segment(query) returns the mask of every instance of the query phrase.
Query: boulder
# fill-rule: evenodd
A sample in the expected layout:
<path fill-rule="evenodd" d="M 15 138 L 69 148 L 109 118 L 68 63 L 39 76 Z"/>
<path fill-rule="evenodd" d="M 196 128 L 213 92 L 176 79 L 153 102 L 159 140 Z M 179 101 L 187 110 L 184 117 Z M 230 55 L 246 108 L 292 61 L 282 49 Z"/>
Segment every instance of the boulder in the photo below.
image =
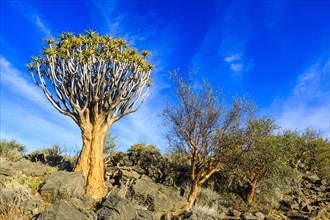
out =
<path fill-rule="evenodd" d="M 290 211 L 287 213 L 287 217 L 290 219 L 303 220 L 307 220 L 310 218 L 296 211 Z"/>
<path fill-rule="evenodd" d="M 86 206 L 83 201 L 77 198 L 70 198 L 67 202 L 72 206 L 78 210 L 79 211 L 83 213 L 88 219 L 95 220 L 97 219 L 97 217 L 96 213 L 91 210 L 87 210 Z"/>
<path fill-rule="evenodd" d="M 254 215 L 250 213 L 245 213 L 241 215 L 241 219 L 246 220 L 258 220 L 258 218 Z"/>
<path fill-rule="evenodd" d="M 99 220 L 114 220 L 125 219 L 129 220 L 134 219 L 137 215 L 135 208 L 125 199 L 114 196 L 109 196 L 102 204 L 100 210 L 99 208 L 96 212 L 97 215 Z"/>
<path fill-rule="evenodd" d="M 320 209 L 313 211 L 311 217 L 312 215 L 313 219 L 330 219 L 330 214 L 325 208 L 321 208 L 323 209 Z"/>
<path fill-rule="evenodd" d="M 0 167 L 1 167 L 0 171 L 0 175 L 9 176 L 13 176 L 19 174 L 23 174 L 27 176 L 32 176 L 32 177 L 45 175 L 47 172 L 47 167 L 42 165 L 38 163 L 34 163 L 26 159 L 22 159 L 14 162 L 13 161 L 9 161 L 3 158 L 0 158 Z"/>
<path fill-rule="evenodd" d="M 44 199 L 51 200 L 51 201 L 59 199 L 64 199 L 76 197 L 82 197 L 84 194 L 84 178 L 82 173 L 80 172 L 71 172 L 59 171 L 61 172 L 54 173 L 49 176 L 45 181 L 41 188 L 40 188 L 39 192 Z"/>
<path fill-rule="evenodd" d="M 309 205 L 307 205 L 303 207 L 302 210 L 302 211 L 310 213 L 314 210 L 314 207 Z"/>
<path fill-rule="evenodd" d="M 50 207 L 41 213 L 32 218 L 34 219 L 32 220 L 71 220 L 76 219 L 83 220 L 87 220 L 90 218 L 87 218 L 84 214 L 73 207 L 66 202 L 64 201 L 58 201 Z"/>
<path fill-rule="evenodd" d="M 256 212 L 254 215 L 256 216 L 258 220 L 264 220 L 265 217 L 263 213 L 261 212 Z"/>
<path fill-rule="evenodd" d="M 156 219 L 156 217 L 155 213 L 147 210 L 141 209 L 137 209 L 136 212 L 136 217 L 135 215 L 134 220 L 152 220 Z"/>
<path fill-rule="evenodd" d="M 241 212 L 234 209 L 233 209 L 228 212 L 228 216 L 239 217 L 241 216 Z"/>
<path fill-rule="evenodd" d="M 166 186 L 150 181 L 143 179 L 138 179 L 132 187 L 134 194 L 134 199 L 139 202 L 139 204 L 147 206 L 149 211 L 163 212 L 167 213 L 168 212 L 178 209 L 182 207 L 186 204 L 186 199 L 180 195 L 180 190 L 175 187 Z"/>

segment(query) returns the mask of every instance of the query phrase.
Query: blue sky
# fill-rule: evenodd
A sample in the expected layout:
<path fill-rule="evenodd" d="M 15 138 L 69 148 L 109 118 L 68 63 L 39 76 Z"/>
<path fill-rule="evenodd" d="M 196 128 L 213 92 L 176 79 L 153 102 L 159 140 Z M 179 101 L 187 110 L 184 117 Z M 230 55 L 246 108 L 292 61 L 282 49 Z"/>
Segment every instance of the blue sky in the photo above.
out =
<path fill-rule="evenodd" d="M 330 119 L 329 115 L 330 107 L 330 4 L 328 0 L 305 1 L 295 0 L 233 1 L 171 0 L 153 1 L 149 0 L 77 1 L 53 1 L 49 0 L 29 1 L 1 0 L 0 66 L 1 74 L 1 138 L 16 139 L 25 144 L 31 150 L 58 144 L 66 147 L 70 154 L 81 147 L 80 130 L 71 119 L 58 113 L 46 99 L 40 88 L 33 83 L 30 75 L 24 65 L 30 62 L 30 56 L 40 54 L 43 38 L 51 36 L 57 38 L 59 33 L 66 31 L 80 33 L 87 29 L 93 29 L 102 34 L 109 34 L 116 37 L 124 37 L 134 48 L 151 50 L 152 54 L 150 61 L 156 65 L 156 69 L 153 73 L 153 85 L 148 100 L 139 111 L 124 118 L 111 127 L 111 132 L 118 136 L 117 143 L 120 150 L 126 150 L 133 144 L 139 142 L 155 144 L 164 149 L 165 143 L 163 136 L 165 129 L 159 116 L 163 109 L 170 93 L 171 85 L 167 75 L 169 71 L 178 68 L 185 72 L 189 66 L 198 69 L 200 77 L 205 77 L 211 81 L 215 87 L 221 87 L 228 97 L 235 95 L 248 95 L 257 103 L 261 114 L 276 117 L 283 128 L 303 129 L 309 126 L 319 129 L 323 135 L 329 137 Z"/>

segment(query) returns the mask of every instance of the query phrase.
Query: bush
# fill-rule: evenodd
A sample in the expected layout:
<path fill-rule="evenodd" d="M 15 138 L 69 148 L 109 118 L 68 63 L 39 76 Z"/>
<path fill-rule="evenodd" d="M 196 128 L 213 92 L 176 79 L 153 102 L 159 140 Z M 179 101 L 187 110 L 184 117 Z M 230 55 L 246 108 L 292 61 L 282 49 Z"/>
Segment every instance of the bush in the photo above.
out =
<path fill-rule="evenodd" d="M 39 161 L 43 163 L 43 164 L 47 164 L 51 166 L 59 166 L 65 162 L 65 159 L 67 159 L 67 157 L 63 156 L 63 152 L 66 151 L 59 145 L 54 145 L 53 147 L 49 147 L 44 149 L 38 150 L 36 150 L 32 152 L 27 156 L 32 162 L 36 162 Z"/>
<path fill-rule="evenodd" d="M 110 133 L 107 133 L 107 134 L 104 140 L 104 154 L 107 155 L 108 155 L 113 152 L 116 148 L 116 143 L 115 141 L 118 137 L 117 136 L 113 137 L 114 136 Z"/>
<path fill-rule="evenodd" d="M 159 152 L 159 150 L 156 146 L 152 144 L 148 145 L 145 144 L 147 143 L 139 143 L 132 145 L 130 149 L 128 150 L 131 152 L 143 152 L 150 151 L 155 152 L 153 151 Z"/>
<path fill-rule="evenodd" d="M 9 141 L 5 139 L 2 139 L 0 143 L 0 155 L 2 155 L 8 152 L 13 150 L 17 150 L 19 152 L 24 152 L 22 151 L 26 150 L 26 146 L 23 145 L 19 143 L 15 140 L 14 139 Z"/>
<path fill-rule="evenodd" d="M 11 161 L 16 161 L 23 157 L 23 156 L 22 152 L 27 148 L 25 146 L 19 143 L 15 140 L 14 139 L 9 141 L 5 139 L 2 139 L 0 143 L 0 156 L 1 156 Z"/>

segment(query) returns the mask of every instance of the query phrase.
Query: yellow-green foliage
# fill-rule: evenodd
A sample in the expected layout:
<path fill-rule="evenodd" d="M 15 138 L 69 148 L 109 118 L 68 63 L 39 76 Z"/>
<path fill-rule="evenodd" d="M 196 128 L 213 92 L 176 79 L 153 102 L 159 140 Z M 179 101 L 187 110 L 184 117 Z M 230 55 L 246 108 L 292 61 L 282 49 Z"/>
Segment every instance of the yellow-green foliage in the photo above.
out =
<path fill-rule="evenodd" d="M 43 183 L 44 179 L 44 177 L 33 177 L 22 175 L 16 176 L 14 176 L 9 179 L 4 183 L 5 187 L 12 187 L 16 185 L 24 185 L 30 188 L 31 189 L 37 190 L 41 183 Z"/>
<path fill-rule="evenodd" d="M 156 146 L 152 144 L 148 145 L 145 144 L 147 143 L 139 143 L 132 145 L 130 149 L 128 150 L 131 152 L 138 152 L 153 151 L 159 151 L 159 150 Z"/>
<path fill-rule="evenodd" d="M 2 139 L 0 142 L 0 154 L 2 154 L 8 151 L 16 149 L 20 152 L 24 151 L 26 148 L 25 146 L 19 143 L 15 140 L 14 139 L 9 141 L 5 139 Z"/>
<path fill-rule="evenodd" d="M 36 154 L 44 154 L 46 156 L 56 157 L 57 156 L 61 156 L 65 150 L 59 145 L 53 145 L 55 146 L 45 148 L 43 149 L 33 151 L 30 153 L 31 155 Z"/>
<path fill-rule="evenodd" d="M 15 140 L 14 139 L 9 141 L 5 139 L 2 139 L 0 143 L 0 156 L 3 157 L 4 157 L 11 161 L 16 161 L 20 159 L 23 155 L 22 153 L 26 148 L 25 146 L 19 143 Z"/>

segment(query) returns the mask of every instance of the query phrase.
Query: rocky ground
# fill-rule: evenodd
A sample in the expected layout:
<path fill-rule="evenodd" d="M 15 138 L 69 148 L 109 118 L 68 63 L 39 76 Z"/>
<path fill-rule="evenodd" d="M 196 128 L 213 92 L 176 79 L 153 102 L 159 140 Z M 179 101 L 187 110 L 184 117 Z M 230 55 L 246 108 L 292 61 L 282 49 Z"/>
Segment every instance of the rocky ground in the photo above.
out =
<path fill-rule="evenodd" d="M 107 185 L 109 189 L 109 194 L 100 204 L 94 205 L 90 199 L 84 197 L 83 188 L 83 177 L 81 173 L 77 173 L 65 171 L 60 171 L 46 164 L 51 164 L 41 156 L 27 157 L 14 161 L 10 161 L 5 158 L 0 158 L 0 183 L 1 187 L 0 202 L 0 219 L 27 219 L 44 220 L 85 219 L 116 220 L 121 219 L 125 220 L 160 219 L 166 220 L 175 219 L 201 220 L 206 219 L 318 219 L 330 219 L 330 182 L 321 178 L 312 173 L 306 173 L 291 190 L 286 193 L 275 209 L 265 207 L 246 210 L 224 205 L 221 201 L 221 196 L 209 189 L 202 189 L 199 195 L 195 207 L 192 212 L 179 217 L 175 217 L 168 214 L 185 205 L 189 190 L 178 183 L 178 174 L 173 173 L 169 160 L 163 157 L 157 152 L 142 153 L 138 152 L 131 153 L 116 153 L 107 159 L 106 174 Z M 58 164 L 63 169 L 71 170 L 72 166 L 70 162 Z"/>

